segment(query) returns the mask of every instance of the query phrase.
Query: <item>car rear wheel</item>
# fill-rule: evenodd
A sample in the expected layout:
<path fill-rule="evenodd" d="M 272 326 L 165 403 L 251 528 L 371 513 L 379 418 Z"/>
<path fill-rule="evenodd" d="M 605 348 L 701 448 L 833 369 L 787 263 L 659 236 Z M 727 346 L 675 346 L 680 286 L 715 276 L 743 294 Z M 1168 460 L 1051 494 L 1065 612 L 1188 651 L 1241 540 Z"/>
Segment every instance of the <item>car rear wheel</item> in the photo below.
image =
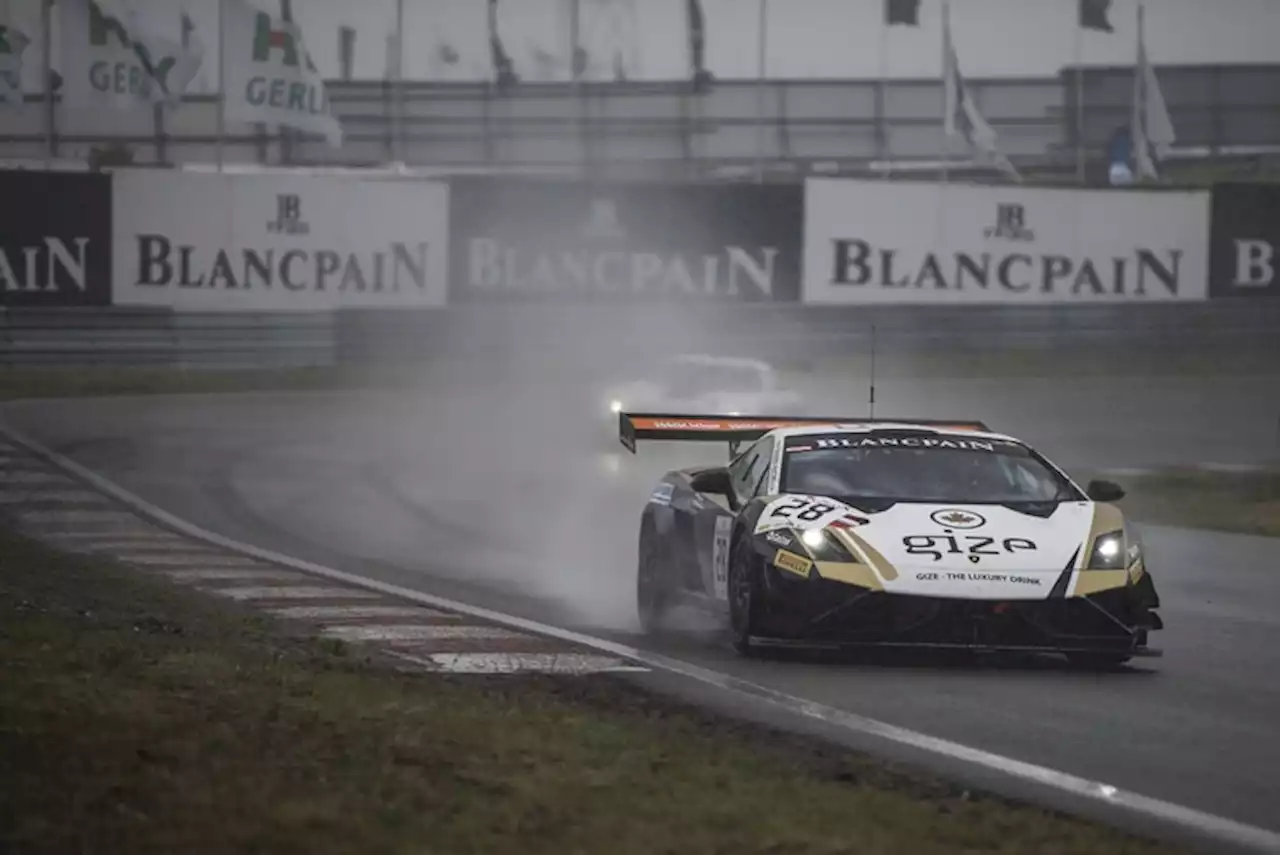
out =
<path fill-rule="evenodd" d="M 660 631 L 669 608 L 670 594 L 664 583 L 667 571 L 663 548 L 652 528 L 646 525 L 642 530 L 639 546 L 636 595 L 638 615 L 642 630 L 645 634 L 655 634 Z"/>
<path fill-rule="evenodd" d="M 761 566 L 759 558 L 740 534 L 735 537 L 731 547 L 728 587 L 731 636 L 732 645 L 741 655 L 753 655 L 757 650 L 750 637 L 759 633 L 761 606 Z"/>

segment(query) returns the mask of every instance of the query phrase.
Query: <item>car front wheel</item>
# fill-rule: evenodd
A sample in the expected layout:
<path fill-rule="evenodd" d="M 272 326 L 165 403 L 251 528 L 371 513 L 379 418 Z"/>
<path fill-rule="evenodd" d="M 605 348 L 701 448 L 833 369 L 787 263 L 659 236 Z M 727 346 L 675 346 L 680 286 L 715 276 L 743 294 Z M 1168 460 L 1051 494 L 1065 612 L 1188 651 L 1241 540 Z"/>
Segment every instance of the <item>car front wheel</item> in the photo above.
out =
<path fill-rule="evenodd" d="M 735 537 L 731 550 L 728 586 L 732 646 L 742 655 L 753 655 L 757 650 L 751 640 L 751 636 L 759 634 L 761 604 L 761 565 L 759 557 L 741 535 Z"/>

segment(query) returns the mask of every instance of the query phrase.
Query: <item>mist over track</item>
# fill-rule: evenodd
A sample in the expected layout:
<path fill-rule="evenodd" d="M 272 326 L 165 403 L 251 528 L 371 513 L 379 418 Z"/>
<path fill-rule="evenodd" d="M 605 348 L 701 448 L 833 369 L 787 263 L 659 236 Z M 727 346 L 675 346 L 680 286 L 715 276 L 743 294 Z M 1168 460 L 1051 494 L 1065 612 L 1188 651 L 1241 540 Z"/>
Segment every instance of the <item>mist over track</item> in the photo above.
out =
<path fill-rule="evenodd" d="M 1274 810 L 1280 743 L 1275 724 L 1280 697 L 1280 542 L 1152 527 L 1144 534 L 1168 629 L 1152 638 L 1166 655 L 1112 674 L 1082 673 L 1040 659 L 951 667 L 905 659 L 844 662 L 741 660 L 701 627 L 662 641 L 636 635 L 633 584 L 638 515 L 654 479 L 670 467 L 725 458 L 720 445 L 621 448 L 607 410 L 607 379 L 625 377 L 640 348 L 600 349 L 600 332 L 589 331 L 556 347 L 522 348 L 510 339 L 485 360 L 444 359 L 422 369 L 416 382 L 390 391 L 284 393 L 12 403 L 2 413 L 14 426 L 171 512 L 224 535 L 352 572 L 627 642 L 851 712 L 1279 831 Z M 1236 373 L 1230 363 L 1193 373 L 1135 374 L 1122 354 L 1110 373 L 1033 372 L 1025 376 L 969 367 L 948 376 L 935 355 L 928 377 L 883 365 L 877 384 L 877 414 L 905 417 L 976 418 L 1028 440 L 1070 469 L 1211 461 L 1249 463 L 1275 456 L 1280 373 Z M 857 359 L 835 374 L 823 356 L 791 376 L 811 393 L 810 409 L 817 414 L 865 414 L 867 376 Z M 385 371 L 369 361 L 371 379 Z"/>

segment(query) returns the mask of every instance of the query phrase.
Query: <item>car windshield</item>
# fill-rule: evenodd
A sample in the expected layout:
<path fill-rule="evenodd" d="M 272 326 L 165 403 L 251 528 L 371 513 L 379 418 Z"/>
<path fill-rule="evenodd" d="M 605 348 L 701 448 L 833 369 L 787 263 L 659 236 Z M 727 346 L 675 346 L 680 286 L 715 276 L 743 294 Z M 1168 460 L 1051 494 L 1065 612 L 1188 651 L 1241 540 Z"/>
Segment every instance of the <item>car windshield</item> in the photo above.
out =
<path fill-rule="evenodd" d="M 714 393 L 759 393 L 766 387 L 761 372 L 748 366 L 674 360 L 661 367 L 657 381 L 674 397 L 694 397 Z"/>
<path fill-rule="evenodd" d="M 847 502 L 905 502 L 971 504 L 1008 504 L 1071 501 L 1082 498 L 1071 484 L 1031 454 L 1026 447 L 1015 443 L 948 436 L 874 433 L 870 434 L 792 437 L 787 441 L 782 473 L 782 491 L 829 496 Z"/>

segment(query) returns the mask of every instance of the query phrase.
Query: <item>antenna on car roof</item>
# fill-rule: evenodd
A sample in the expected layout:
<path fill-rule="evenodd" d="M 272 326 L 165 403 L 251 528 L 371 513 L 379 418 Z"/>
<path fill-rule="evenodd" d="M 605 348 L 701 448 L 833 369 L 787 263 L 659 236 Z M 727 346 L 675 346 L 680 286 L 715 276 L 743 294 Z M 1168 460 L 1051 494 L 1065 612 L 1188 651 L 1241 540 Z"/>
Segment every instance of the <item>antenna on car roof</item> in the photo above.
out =
<path fill-rule="evenodd" d="M 875 396 L 876 348 L 876 328 L 873 322 L 870 327 L 871 339 L 870 370 L 869 399 L 869 419 L 874 420 L 875 402 Z"/>

